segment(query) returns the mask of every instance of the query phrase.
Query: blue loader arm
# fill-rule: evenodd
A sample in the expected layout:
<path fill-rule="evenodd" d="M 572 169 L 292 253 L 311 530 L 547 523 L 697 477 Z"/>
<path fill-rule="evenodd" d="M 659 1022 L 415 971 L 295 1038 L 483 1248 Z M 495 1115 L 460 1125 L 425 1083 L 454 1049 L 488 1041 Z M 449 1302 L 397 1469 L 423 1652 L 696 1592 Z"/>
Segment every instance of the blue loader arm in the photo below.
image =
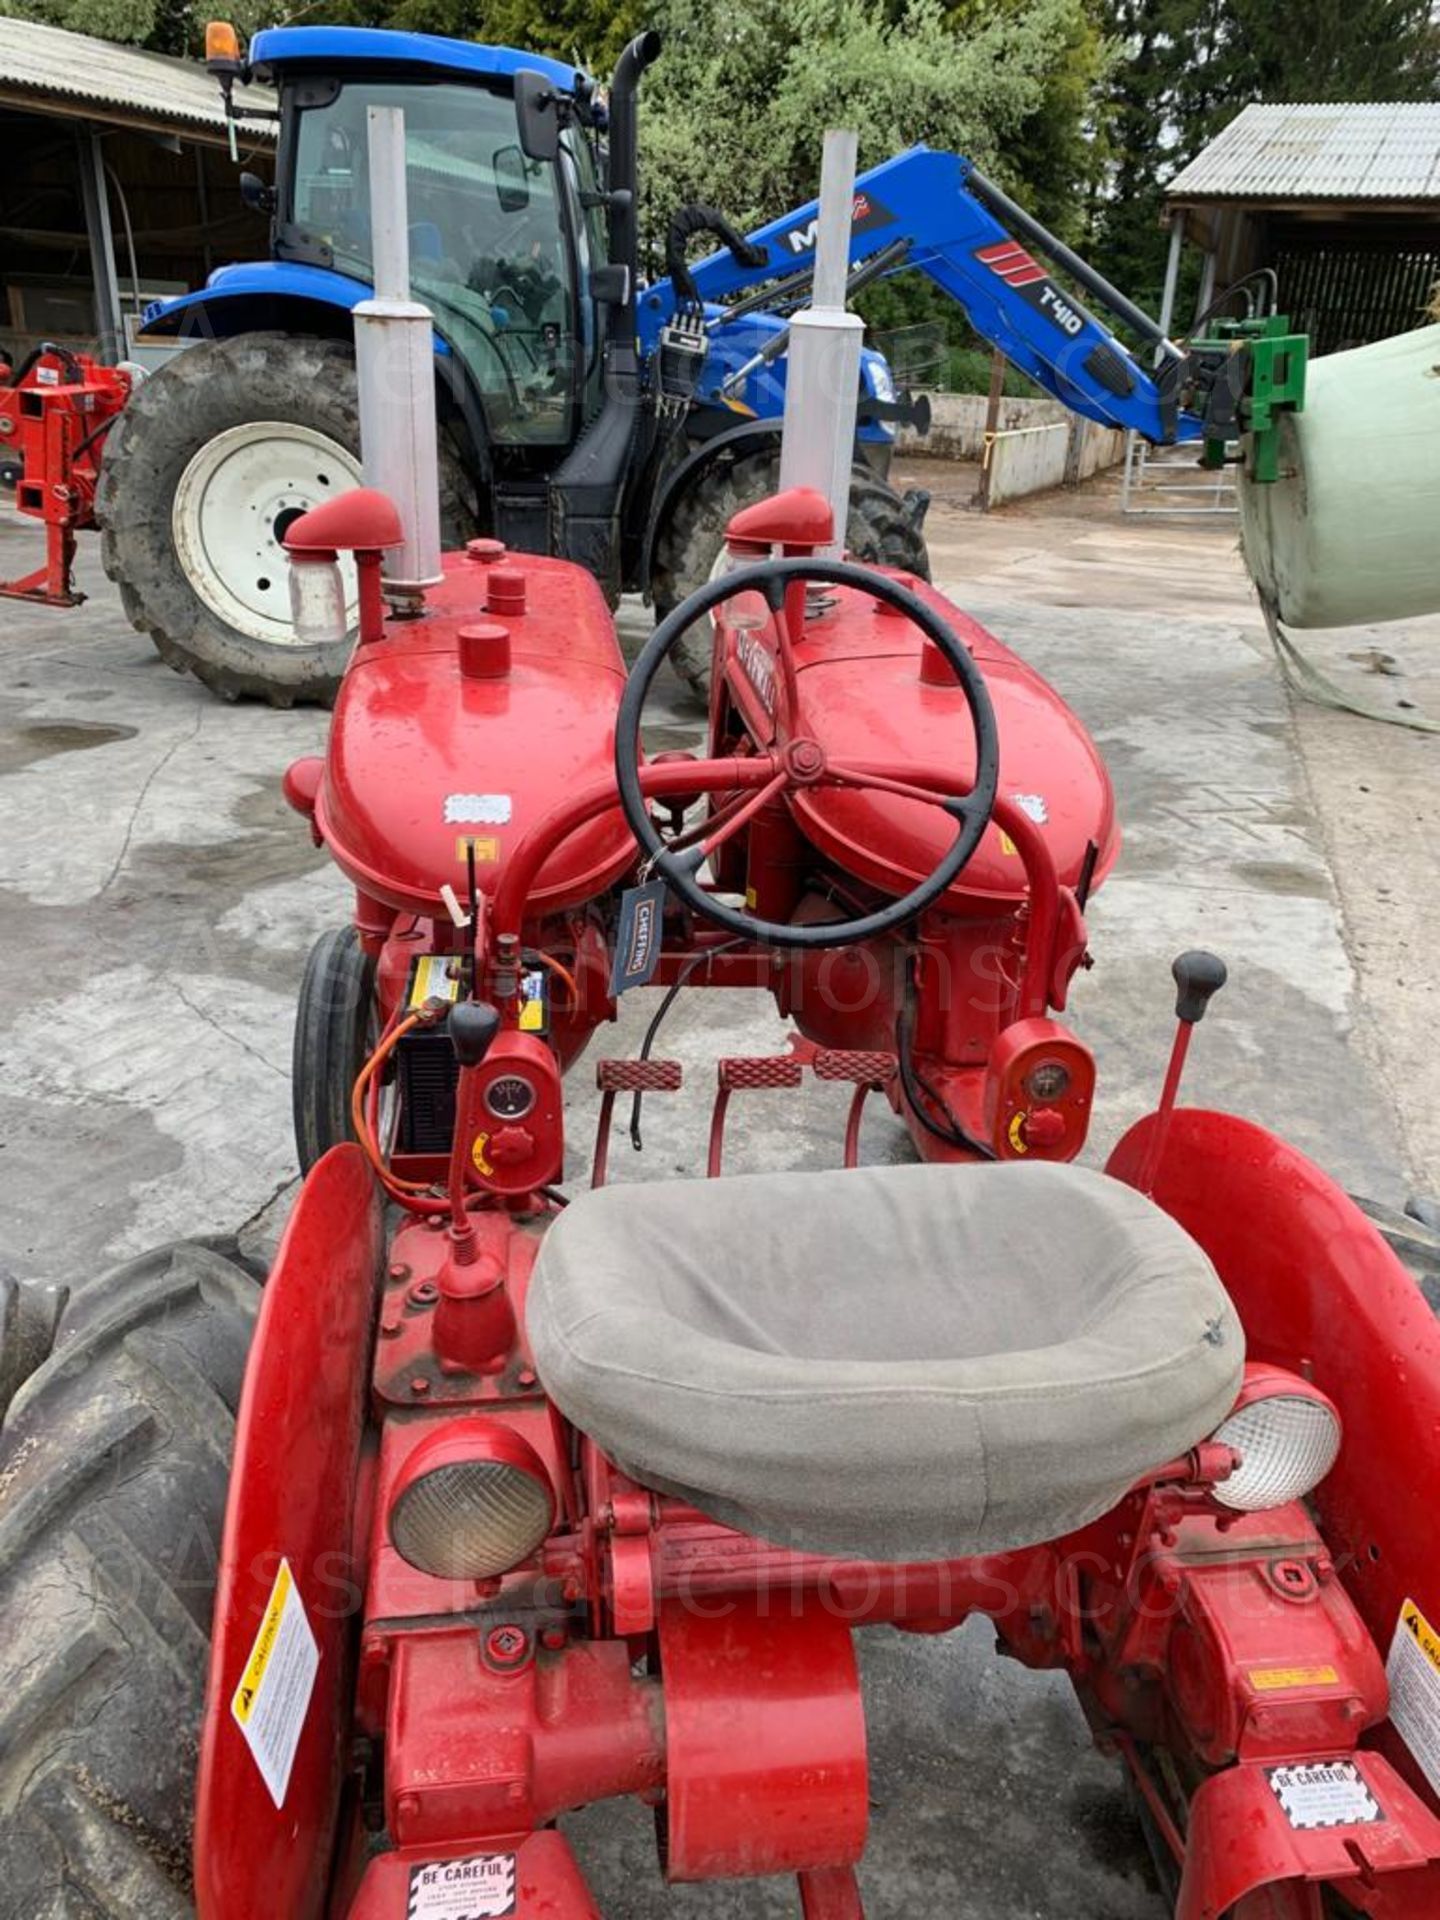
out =
<path fill-rule="evenodd" d="M 1135 431 L 1158 445 L 1203 437 L 1203 421 L 1175 404 L 1174 390 L 1183 357 L 1151 320 L 960 157 L 918 146 L 861 175 L 856 181 L 852 265 L 901 242 L 891 273 L 919 269 L 961 306 L 975 331 L 1069 409 L 1108 426 Z M 749 240 L 767 250 L 767 264 L 760 269 L 740 267 L 728 251 L 713 254 L 691 269 L 699 295 L 706 302 L 722 301 L 777 277 L 813 267 L 819 205 L 813 201 L 753 232 Z M 1157 367 L 1147 367 L 1031 253 L 1024 240 L 1039 249 L 1156 349 Z M 657 330 L 675 309 L 674 289 L 665 279 L 646 290 L 640 303 L 644 331 Z"/>

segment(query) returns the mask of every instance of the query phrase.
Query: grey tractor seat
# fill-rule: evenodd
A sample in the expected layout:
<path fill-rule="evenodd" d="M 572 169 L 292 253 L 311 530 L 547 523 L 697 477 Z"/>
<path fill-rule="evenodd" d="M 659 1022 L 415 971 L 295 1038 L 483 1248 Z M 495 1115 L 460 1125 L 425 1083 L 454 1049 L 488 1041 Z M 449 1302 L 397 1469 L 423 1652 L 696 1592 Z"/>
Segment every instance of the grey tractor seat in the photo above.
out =
<path fill-rule="evenodd" d="M 686 1499 L 717 1520 L 772 1542 L 817 1552 L 892 1561 L 950 1558 L 1057 1539 L 1108 1511 L 1140 1477 L 1204 1439 L 1229 1411 L 1241 1381 L 1245 1339 L 1236 1313 L 1205 1253 L 1144 1196 L 1099 1174 L 1052 1164 L 994 1166 L 899 1166 L 606 1187 L 576 1198 L 547 1233 L 529 1290 L 527 1328 L 542 1382 L 563 1413 L 636 1480 Z"/>

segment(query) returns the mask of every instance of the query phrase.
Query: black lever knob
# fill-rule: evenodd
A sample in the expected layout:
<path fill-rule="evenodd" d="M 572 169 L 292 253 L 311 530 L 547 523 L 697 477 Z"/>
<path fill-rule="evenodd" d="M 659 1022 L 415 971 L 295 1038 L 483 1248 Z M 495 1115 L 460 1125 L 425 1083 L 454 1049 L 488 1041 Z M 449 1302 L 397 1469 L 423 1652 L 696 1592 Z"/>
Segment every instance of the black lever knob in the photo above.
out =
<path fill-rule="evenodd" d="M 474 1000 L 460 1000 L 449 1010 L 448 1031 L 458 1061 L 462 1067 L 474 1067 L 483 1060 L 500 1029 L 500 1015 L 493 1006 Z"/>
<path fill-rule="evenodd" d="M 1172 971 L 1177 987 L 1176 1016 L 1181 1021 L 1193 1025 L 1203 1019 L 1212 996 L 1226 984 L 1227 974 L 1225 963 L 1216 955 L 1205 950 L 1189 950 L 1180 954 L 1172 963 Z"/>

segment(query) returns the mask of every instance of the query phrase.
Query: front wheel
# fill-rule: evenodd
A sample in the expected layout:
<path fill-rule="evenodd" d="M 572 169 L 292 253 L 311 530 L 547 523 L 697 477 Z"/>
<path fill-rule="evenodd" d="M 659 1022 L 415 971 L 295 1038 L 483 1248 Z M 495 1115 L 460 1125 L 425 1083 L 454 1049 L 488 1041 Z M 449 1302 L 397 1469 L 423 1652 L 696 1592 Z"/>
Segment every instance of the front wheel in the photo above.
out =
<path fill-rule="evenodd" d="M 349 655 L 350 639 L 318 645 L 297 643 L 291 619 L 285 532 L 302 513 L 361 483 L 358 392 L 353 349 L 342 340 L 260 332 L 188 347 L 137 389 L 115 422 L 106 443 L 96 501 L 106 573 L 118 584 L 126 615 L 177 671 L 190 671 L 224 698 L 258 697 L 278 706 L 330 702 Z M 441 518 L 446 545 L 459 545 L 476 527 L 469 485 L 453 446 L 441 439 Z M 343 561 L 353 617 L 356 605 L 353 562 Z"/>
<path fill-rule="evenodd" d="M 724 554 L 726 529 L 735 514 L 778 491 L 780 457 L 777 451 L 754 454 L 726 463 L 722 457 L 702 472 L 678 503 L 657 551 L 650 589 L 658 622 L 711 579 Z M 915 491 L 902 498 L 863 461 L 853 467 L 846 542 L 848 558 L 860 563 L 895 568 L 929 579 L 929 564 L 921 526 L 929 496 Z M 707 622 L 680 637 L 670 655 L 675 670 L 699 696 L 708 698 L 712 633 Z"/>
<path fill-rule="evenodd" d="M 375 988 L 375 962 L 362 948 L 356 927 L 349 925 L 323 934 L 308 956 L 297 1005 L 292 1058 L 292 1104 L 298 1163 L 304 1174 L 333 1146 L 355 1138 L 351 1117 L 351 1097 L 356 1079 L 379 1038 Z"/>

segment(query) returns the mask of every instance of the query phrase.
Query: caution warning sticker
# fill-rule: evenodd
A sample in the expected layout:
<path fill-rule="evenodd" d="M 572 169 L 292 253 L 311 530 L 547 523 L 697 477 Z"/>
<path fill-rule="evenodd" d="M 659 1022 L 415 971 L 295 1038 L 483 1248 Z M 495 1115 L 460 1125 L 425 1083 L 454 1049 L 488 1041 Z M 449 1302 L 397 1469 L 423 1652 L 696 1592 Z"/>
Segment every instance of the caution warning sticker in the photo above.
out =
<path fill-rule="evenodd" d="M 515 1854 L 484 1855 L 420 1865 L 410 1869 L 407 1920 L 496 1920 L 517 1912 L 517 1866 Z"/>
<path fill-rule="evenodd" d="M 319 1664 L 319 1650 L 287 1560 L 282 1560 L 251 1653 L 232 1698 L 232 1714 L 249 1746 L 277 1809 L 283 1807 L 300 1734 L 306 1717 Z"/>
<path fill-rule="evenodd" d="M 1283 1765 L 1267 1769 L 1267 1778 L 1291 1826 L 1299 1831 L 1382 1822 L 1385 1816 L 1354 1761 L 1336 1760 Z"/>
<path fill-rule="evenodd" d="M 1390 1692 L 1390 1719 L 1433 1789 L 1440 1794 L 1440 1635 L 1412 1599 L 1404 1600 L 1385 1668 Z"/>

